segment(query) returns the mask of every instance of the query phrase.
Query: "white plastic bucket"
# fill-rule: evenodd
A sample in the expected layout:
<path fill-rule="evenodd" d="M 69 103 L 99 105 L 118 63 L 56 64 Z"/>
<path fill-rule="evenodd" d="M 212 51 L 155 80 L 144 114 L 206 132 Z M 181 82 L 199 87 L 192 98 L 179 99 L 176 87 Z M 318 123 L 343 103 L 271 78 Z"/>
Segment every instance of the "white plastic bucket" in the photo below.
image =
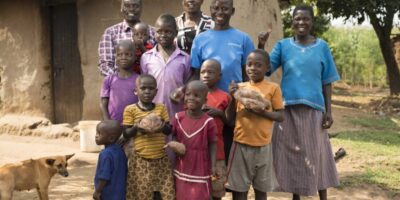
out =
<path fill-rule="evenodd" d="M 96 144 L 95 139 L 96 132 L 96 128 L 97 124 L 101 121 L 97 121 L 91 120 L 93 121 L 81 121 L 79 122 L 80 136 L 80 150 L 83 152 L 99 152 L 102 148 L 102 146 Z"/>

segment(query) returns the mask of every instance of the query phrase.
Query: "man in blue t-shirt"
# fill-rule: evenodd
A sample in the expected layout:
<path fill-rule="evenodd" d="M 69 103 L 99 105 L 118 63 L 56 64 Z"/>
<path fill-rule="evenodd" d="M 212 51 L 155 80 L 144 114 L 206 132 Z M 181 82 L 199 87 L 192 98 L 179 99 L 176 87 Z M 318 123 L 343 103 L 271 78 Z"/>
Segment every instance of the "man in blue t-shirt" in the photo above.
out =
<path fill-rule="evenodd" d="M 235 28 L 230 26 L 230 20 L 235 12 L 235 9 L 233 5 L 233 0 L 213 0 L 210 7 L 211 16 L 215 24 L 214 28 L 201 33 L 194 39 L 191 52 L 191 63 L 194 70 L 194 74 L 193 78 L 199 78 L 200 68 L 203 62 L 209 59 L 216 59 L 221 65 L 221 78 L 217 85 L 218 88 L 228 93 L 229 84 L 234 80 L 236 83 L 246 81 L 247 77 L 245 72 L 245 68 L 247 57 L 255 48 L 249 35 Z M 233 131 L 231 127 L 225 126 L 223 131 L 224 143 L 224 149 L 227 161 L 228 158 L 233 138 Z M 243 193 L 233 193 L 234 196 L 240 195 L 245 196 Z"/>
<path fill-rule="evenodd" d="M 195 73 L 195 77 L 199 77 L 200 68 L 203 62 L 208 59 L 216 59 L 221 63 L 222 75 L 221 79 L 218 84 L 218 88 L 228 92 L 228 87 L 232 80 L 236 82 L 242 82 L 247 79 L 244 71 L 247 57 L 255 48 L 249 35 L 237 29 L 230 26 L 230 19 L 236 10 L 233 6 L 233 0 L 214 0 L 211 5 L 210 8 L 211 17 L 215 23 L 215 27 L 198 35 L 194 40 L 191 52 L 192 63 Z"/>

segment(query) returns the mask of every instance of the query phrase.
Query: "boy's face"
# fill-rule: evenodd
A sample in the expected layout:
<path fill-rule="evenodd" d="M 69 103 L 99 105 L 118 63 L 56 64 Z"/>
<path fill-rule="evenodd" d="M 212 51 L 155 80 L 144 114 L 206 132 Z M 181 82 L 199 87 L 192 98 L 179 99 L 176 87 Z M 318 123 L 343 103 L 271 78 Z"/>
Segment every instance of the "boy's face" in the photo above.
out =
<path fill-rule="evenodd" d="M 149 39 L 149 37 L 148 28 L 146 26 L 138 25 L 140 26 L 135 26 L 134 28 L 133 35 L 133 39 L 134 41 L 138 40 L 143 42 L 144 45 Z"/>
<path fill-rule="evenodd" d="M 206 62 L 208 61 L 204 62 L 200 70 L 200 80 L 210 88 L 212 88 L 217 84 L 221 77 L 221 73 L 220 69 L 215 62 Z"/>
<path fill-rule="evenodd" d="M 168 23 L 159 20 L 156 22 L 155 31 L 155 39 L 157 43 L 163 47 L 169 47 L 173 45 L 174 39 L 176 37 L 177 31 L 174 26 Z"/>
<path fill-rule="evenodd" d="M 230 25 L 230 17 L 234 15 L 235 9 L 233 6 L 232 0 L 215 0 L 213 4 L 210 6 L 210 10 L 211 16 L 216 25 L 222 27 L 222 28 L 229 27 Z"/>
<path fill-rule="evenodd" d="M 246 73 L 250 80 L 254 82 L 259 82 L 263 80 L 266 73 L 269 68 L 269 63 L 267 63 L 266 58 L 265 58 L 261 55 L 259 53 L 255 53 L 253 52 L 248 56 L 246 66 Z"/>
<path fill-rule="evenodd" d="M 152 102 L 154 98 L 157 93 L 157 86 L 156 82 L 152 79 L 148 78 L 141 78 L 136 86 L 136 87 L 135 91 L 140 101 L 145 104 L 152 103 Z"/>
<path fill-rule="evenodd" d="M 183 10 L 186 12 L 191 13 L 200 12 L 202 3 L 203 3 L 203 0 L 183 0 L 182 2 Z"/>
<path fill-rule="evenodd" d="M 184 102 L 187 109 L 192 110 L 200 110 L 205 103 L 206 101 L 206 96 L 207 92 L 195 87 L 191 87 L 189 84 L 187 88 L 186 87 L 185 93 Z"/>
<path fill-rule="evenodd" d="M 126 21 L 134 23 L 140 21 L 141 14 L 142 8 L 141 1 L 139 0 L 123 0 L 123 4 L 122 11 L 123 17 Z"/>
<path fill-rule="evenodd" d="M 116 50 L 116 63 L 119 68 L 126 69 L 131 68 L 136 58 L 134 52 L 130 49 L 126 48 L 122 46 L 119 46 Z"/>
<path fill-rule="evenodd" d="M 97 124 L 96 130 L 95 141 L 97 145 L 103 145 L 112 143 L 112 136 L 111 136 L 104 131 L 104 124 L 99 124 L 98 126 Z"/>

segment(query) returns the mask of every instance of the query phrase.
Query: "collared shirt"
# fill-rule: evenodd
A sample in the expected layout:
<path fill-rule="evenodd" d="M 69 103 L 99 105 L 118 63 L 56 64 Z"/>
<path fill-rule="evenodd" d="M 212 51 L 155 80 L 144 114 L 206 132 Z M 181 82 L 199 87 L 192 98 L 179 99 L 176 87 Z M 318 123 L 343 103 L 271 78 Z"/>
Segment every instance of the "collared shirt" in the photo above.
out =
<path fill-rule="evenodd" d="M 210 29 L 213 29 L 215 24 L 213 20 L 209 16 L 205 15 L 202 12 L 199 24 L 193 27 L 185 27 L 185 13 L 184 13 L 179 16 L 175 18 L 178 28 L 178 32 L 176 40 L 177 44 L 178 47 L 182 50 L 188 53 L 191 51 L 191 48 L 194 38 L 200 33 Z"/>
<path fill-rule="evenodd" d="M 100 152 L 97 164 L 94 181 L 96 189 L 98 187 L 100 180 L 104 180 L 108 182 L 101 193 L 101 199 L 114 200 L 120 200 L 125 199 L 126 184 L 127 170 L 127 159 L 123 150 L 119 145 L 115 144 L 110 145 L 106 145 L 104 150 Z"/>
<path fill-rule="evenodd" d="M 295 42 L 293 38 L 287 38 L 277 42 L 270 55 L 271 65 L 271 72 L 272 72 L 282 66 L 282 77 L 281 86 L 283 94 L 285 106 L 290 105 L 303 104 L 324 112 L 325 110 L 325 102 L 323 94 L 323 85 L 331 83 L 340 79 L 331 52 L 327 43 L 323 40 L 318 38 L 315 42 L 307 45 L 301 45 Z"/>
<path fill-rule="evenodd" d="M 158 92 L 154 99 L 154 103 L 160 103 L 165 104 L 167 108 L 169 113 L 169 117 L 173 118 L 175 113 L 183 110 L 183 105 L 181 104 L 177 105 L 170 102 L 170 95 L 173 90 L 184 85 L 189 79 L 191 75 L 190 59 L 189 55 L 178 48 L 172 53 L 167 62 L 164 62 L 163 58 L 157 50 L 157 44 L 153 49 L 146 52 L 142 55 L 141 62 L 140 67 L 141 65 L 142 74 L 149 74 L 155 77 L 157 81 L 157 86 Z"/>
<path fill-rule="evenodd" d="M 99 44 L 98 52 L 99 56 L 99 62 L 98 67 L 102 75 L 106 76 L 111 74 L 115 72 L 117 68 L 115 64 L 115 50 L 114 48 L 118 41 L 123 40 L 132 40 L 133 30 L 128 24 L 125 20 L 122 22 L 114 25 L 106 29 Z M 154 36 L 154 27 L 150 26 L 149 31 L 150 38 L 148 42 L 155 45 Z"/>

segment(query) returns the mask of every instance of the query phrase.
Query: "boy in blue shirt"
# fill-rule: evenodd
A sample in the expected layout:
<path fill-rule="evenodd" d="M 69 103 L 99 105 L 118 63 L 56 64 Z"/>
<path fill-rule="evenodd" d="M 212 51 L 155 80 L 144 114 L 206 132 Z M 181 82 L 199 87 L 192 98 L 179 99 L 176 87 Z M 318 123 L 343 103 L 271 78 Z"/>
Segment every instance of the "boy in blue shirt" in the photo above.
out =
<path fill-rule="evenodd" d="M 93 199 L 98 200 L 104 199 L 105 200 L 125 200 L 125 196 L 127 169 L 127 159 L 124 152 L 120 146 L 116 144 L 116 142 L 120 136 L 122 132 L 122 128 L 119 122 L 115 120 L 106 120 L 99 123 L 96 129 L 97 131 L 95 139 L 97 145 L 105 145 L 105 149 L 100 152 L 98 160 L 94 182 L 95 182 L 95 191 L 93 195 Z"/>

